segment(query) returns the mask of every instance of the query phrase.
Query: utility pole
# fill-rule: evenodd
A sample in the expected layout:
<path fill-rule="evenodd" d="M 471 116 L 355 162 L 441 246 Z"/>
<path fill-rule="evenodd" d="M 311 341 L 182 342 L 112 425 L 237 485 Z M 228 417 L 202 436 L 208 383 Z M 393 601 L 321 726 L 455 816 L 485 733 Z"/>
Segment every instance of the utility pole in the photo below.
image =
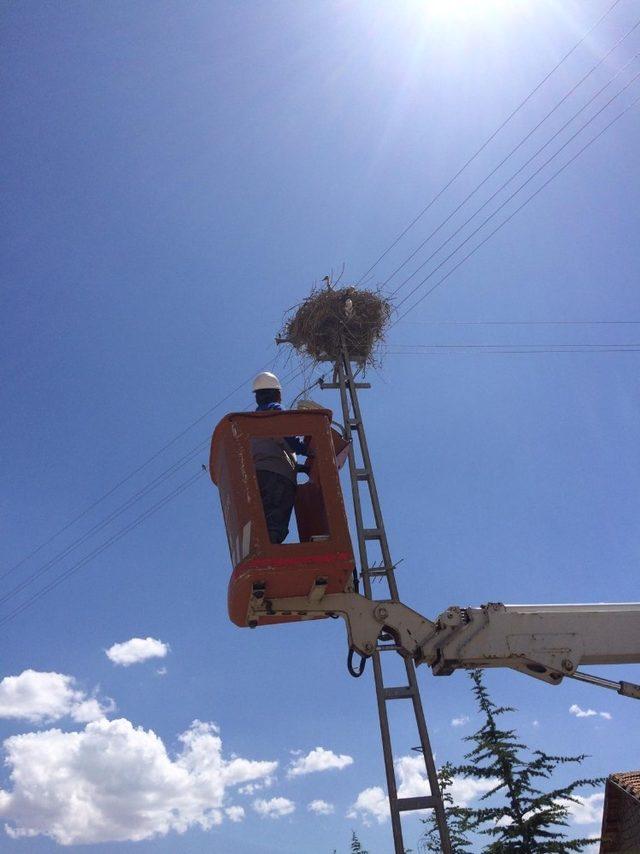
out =
<path fill-rule="evenodd" d="M 443 854 L 452 854 L 443 801 L 439 786 L 413 661 L 410 657 L 402 655 L 406 671 L 406 684 L 391 686 L 384 682 L 383 655 L 398 651 L 398 647 L 381 637 L 371 652 L 389 802 L 395 854 L 405 854 L 400 813 L 426 809 L 434 809 Z M 363 422 L 357 390 L 371 388 L 369 383 L 358 383 L 355 379 L 351 360 L 344 337 L 341 338 L 341 356 L 334 366 L 333 383 L 321 383 L 321 388 L 339 390 L 343 418 L 345 438 L 350 441 L 349 470 L 358 544 L 361 580 L 366 598 L 373 600 L 372 579 L 380 579 L 388 589 L 389 596 L 375 597 L 399 603 L 398 591 Z M 427 797 L 399 797 L 395 771 L 387 702 L 404 700 L 412 703 L 417 732 L 431 792 Z M 372 510 L 375 528 L 365 528 L 362 502 L 367 502 Z M 371 564 L 368 543 L 378 544 L 382 559 L 381 564 Z M 362 467 L 358 467 L 358 459 L 362 460 Z"/>

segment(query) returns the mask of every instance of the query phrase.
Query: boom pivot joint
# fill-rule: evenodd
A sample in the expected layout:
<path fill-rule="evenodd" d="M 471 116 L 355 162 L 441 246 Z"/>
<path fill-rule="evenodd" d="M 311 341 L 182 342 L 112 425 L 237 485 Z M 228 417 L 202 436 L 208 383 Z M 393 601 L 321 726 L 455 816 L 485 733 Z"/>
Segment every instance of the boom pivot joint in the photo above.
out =
<path fill-rule="evenodd" d="M 420 664 L 427 664 L 435 675 L 449 675 L 459 668 L 507 667 L 554 685 L 559 684 L 565 676 L 616 690 L 622 695 L 640 699 L 640 686 L 630 682 L 616 682 L 580 672 L 577 667 L 584 664 L 640 663 L 640 604 L 548 605 L 507 605 L 492 602 L 479 607 L 449 607 L 434 622 L 395 600 L 371 600 L 355 592 L 327 594 L 322 587 L 315 586 L 307 596 L 278 599 L 251 598 L 248 619 L 256 619 L 261 615 L 294 614 L 304 619 L 325 615 L 339 615 L 345 619 L 350 648 L 367 657 L 377 649 L 391 648 Z M 391 646 L 384 646 L 389 637 L 393 642 Z"/>

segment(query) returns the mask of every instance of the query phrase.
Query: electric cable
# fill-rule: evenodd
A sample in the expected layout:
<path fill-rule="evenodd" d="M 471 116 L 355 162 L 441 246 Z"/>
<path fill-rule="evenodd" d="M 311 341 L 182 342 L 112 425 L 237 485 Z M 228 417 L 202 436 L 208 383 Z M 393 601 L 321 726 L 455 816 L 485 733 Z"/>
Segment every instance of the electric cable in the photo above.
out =
<path fill-rule="evenodd" d="M 206 447 L 211 441 L 210 436 L 208 436 L 139 490 L 122 504 L 116 508 L 106 517 L 97 523 L 31 574 L 26 579 L 0 598 L 0 606 L 29 585 L 53 566 L 97 533 L 102 530 L 112 521 L 135 504 L 145 495 L 154 489 L 186 465 Z M 4 579 L 22 564 L 17 564 L 0 575 L 0 582 Z M 294 370 L 285 375 L 284 381 L 294 379 L 301 373 Z"/>
<path fill-rule="evenodd" d="M 406 311 L 396 323 L 408 314 L 412 310 L 450 275 L 456 269 L 481 246 L 502 227 L 518 212 L 555 178 L 559 174 L 580 156 L 583 152 L 587 148 L 594 142 L 620 118 L 634 106 L 640 99 L 638 98 L 632 102 L 622 111 L 609 122 L 605 127 L 601 129 L 599 133 L 590 140 L 577 152 L 573 155 L 571 159 L 564 164 L 561 168 L 551 175 L 549 179 L 540 187 L 514 211 L 493 231 L 483 239 L 483 241 L 479 244 L 453 268 L 443 277 L 425 294 L 416 301 L 417 302 Z M 197 423 L 205 418 L 214 409 L 238 391 L 247 382 L 245 381 L 242 385 L 232 391 L 203 415 L 170 441 L 144 463 L 112 489 L 109 493 L 104 495 L 102 499 L 99 499 L 98 503 L 105 498 L 121 485 L 132 477 L 136 473 L 146 466 L 150 462 L 162 453 L 165 449 L 173 444 Z M 70 570 L 68 570 L 28 600 L 24 607 L 27 607 L 63 580 L 74 570 L 85 563 L 98 553 L 101 547 L 98 547 L 98 550 L 94 550 L 90 555 L 84 558 Z M 108 544 L 117 540 L 132 528 L 132 526 L 136 526 L 146 519 L 152 513 L 166 502 L 169 498 L 163 499 L 147 511 L 146 511 L 136 520 L 120 532 L 115 534 L 113 538 L 107 541 L 107 545 L 103 545 L 108 548 Z M 22 590 L 26 584 L 24 583 L 20 585 L 1 600 L 1 602 L 5 602 L 9 598 Z M 631 85 L 639 75 L 636 75 L 615 97 Z M 570 141 L 579 133 L 583 130 L 585 126 L 591 122 L 595 116 L 594 116 L 572 137 Z M 20 606 L 20 609 L 16 609 L 8 616 L 11 617 L 21 612 L 22 606 Z M 33 580 L 46 570 L 42 569 L 37 571 L 37 572 L 32 579 Z M 554 155 L 537 171 L 539 172 L 548 162 L 560 152 L 556 152 L 556 155 Z M 187 485 L 183 485 L 177 489 L 180 491 L 192 482 L 190 480 Z M 90 508 L 82 512 L 81 516 L 84 516 L 95 504 Z M 611 103 L 609 102 L 596 114 L 596 116 Z M 485 220 L 479 228 L 480 228 L 489 220 Z M 416 289 L 414 289 L 409 296 L 410 296 L 414 293 Z M 476 233 L 480 229 L 477 229 L 471 236 Z M 73 522 L 67 524 L 68 528 Z M 562 352 L 568 352 L 565 348 Z M 0 621 L 0 625 L 2 625 L 4 621 Z M 175 493 L 171 493 L 171 498 Z M 421 283 L 415 288 L 420 287 Z M 534 352 L 540 352 L 539 349 Z M 569 143 L 565 143 L 564 147 Z M 495 211 L 491 216 L 495 215 Z M 518 192 L 521 187 L 515 192 Z M 146 487 L 143 491 L 142 492 L 146 491 Z M 200 476 L 201 472 L 197 474 Z M 531 179 L 528 179 L 526 183 Z M 523 352 L 522 350 L 518 352 Z"/>
<path fill-rule="evenodd" d="M 485 343 L 477 344 L 473 343 L 451 344 L 427 343 L 414 344 L 402 343 L 389 343 L 386 349 L 397 348 L 417 350 L 425 348 L 442 348 L 449 349 L 464 348 L 483 349 L 497 347 L 569 347 L 594 348 L 609 347 L 617 347 L 640 348 L 640 343 L 625 343 L 621 342 L 601 343 L 584 343 L 580 342 L 560 343 L 526 343 L 513 342 L 500 344 L 490 343 Z"/>
<path fill-rule="evenodd" d="M 444 194 L 464 171 L 469 167 L 496 137 L 502 130 L 521 110 L 553 75 L 612 11 L 619 4 L 620 0 L 615 0 L 605 12 L 573 46 L 507 117 L 444 186 L 393 241 L 359 279 L 355 286 L 360 285 L 363 281 L 413 227 L 431 208 Z"/>
<path fill-rule="evenodd" d="M 368 657 L 355 652 L 357 651 L 351 646 L 348 651 L 347 664 L 347 668 L 350 675 L 355 678 L 358 678 L 362 676 L 365 670 L 367 659 Z M 353 663 L 354 655 L 359 654 L 360 661 L 358 667 L 354 667 Z"/>
<path fill-rule="evenodd" d="M 46 586 L 30 596 L 27 600 L 0 619 L 0 627 L 4 625 L 13 619 L 82 568 L 100 554 L 105 551 L 128 533 L 133 530 L 191 486 L 204 474 L 204 470 L 200 470 L 193 475 L 141 514 L 134 520 L 63 572 L 50 582 Z"/>
<path fill-rule="evenodd" d="M 633 353 L 640 352 L 640 348 L 613 348 L 591 349 L 539 349 L 523 349 L 501 350 L 485 349 L 481 352 L 488 355 L 520 354 L 576 353 Z M 453 355 L 467 353 L 471 353 L 470 348 L 462 348 L 457 351 L 451 348 L 444 348 L 444 349 L 430 352 L 426 350 L 418 352 L 398 351 L 389 350 L 384 352 L 384 356 L 395 356 L 399 355 L 404 356 L 416 355 L 420 356 L 437 355 Z"/>
<path fill-rule="evenodd" d="M 193 459 L 211 441 L 209 436 L 178 460 L 116 509 L 104 519 L 96 524 L 90 529 L 70 544 L 62 551 L 42 565 L 0 598 L 0 605 L 4 604 L 33 583 L 61 560 L 97 533 L 103 529 L 112 521 L 135 504 L 145 495 Z M 301 374 L 300 370 L 293 369 L 283 376 L 286 382 L 296 379 Z M 1 581 L 15 568 L 11 568 L 0 577 Z"/>
<path fill-rule="evenodd" d="M 136 503 L 145 495 L 161 484 L 168 478 L 189 462 L 202 451 L 210 440 L 206 439 L 193 448 L 177 461 L 128 499 L 105 518 L 94 525 L 87 531 L 72 542 L 63 550 L 50 559 L 35 573 L 26 581 L 14 588 L 5 596 L 0 598 L 0 605 L 13 594 L 18 592 L 38 577 L 49 568 L 85 542 Z M 0 582 L 9 576 L 19 565 L 17 564 L 0 575 Z"/>
<path fill-rule="evenodd" d="M 93 526 L 87 531 L 71 543 L 63 550 L 54 556 L 38 569 L 0 598 L 0 606 L 30 585 L 53 566 L 111 523 L 115 519 L 135 504 L 146 494 L 161 484 L 200 453 L 211 439 L 206 439 L 148 484 L 117 508 L 104 519 Z M 0 577 L 1 581 L 10 573 L 6 572 Z"/>
<path fill-rule="evenodd" d="M 396 309 L 402 305 L 467 242 L 498 213 L 572 142 L 603 112 L 640 77 L 640 70 L 598 110 L 571 136 L 524 181 L 463 241 L 416 286 L 397 303 Z M 486 200 L 423 262 L 412 273 L 393 293 L 395 294 L 406 284 L 423 268 L 492 201 L 504 189 L 525 169 L 550 142 L 554 139 L 620 74 L 623 69 L 620 69 L 612 79 L 576 113 L 541 147 Z M 640 52 L 633 58 L 640 56 Z"/>
<path fill-rule="evenodd" d="M 450 270 L 430 288 L 392 324 L 391 329 L 438 287 L 482 246 L 499 231 L 518 213 L 584 152 L 588 148 L 595 142 L 614 124 L 639 102 L 640 98 L 636 98 L 631 102 L 610 121 L 566 162 L 557 170 L 538 188 L 514 210 L 492 231 Z M 506 205 L 521 188 L 517 189 L 504 203 L 478 226 L 439 266 L 440 267 L 448 260 L 492 218 L 496 212 Z M 433 271 L 418 284 L 407 297 L 403 298 L 402 303 L 431 277 Z M 546 166 L 546 162 L 536 171 L 539 172 Z"/>
<path fill-rule="evenodd" d="M 616 344 L 609 345 L 557 344 L 522 344 L 506 345 L 502 344 L 490 345 L 471 345 L 467 344 L 455 345 L 445 345 L 431 344 L 415 347 L 407 344 L 405 349 L 399 349 L 391 344 L 383 350 L 384 355 L 437 355 L 441 353 L 450 353 L 479 352 L 499 354 L 506 353 L 562 353 L 566 352 L 583 353 L 640 352 L 640 345 Z"/>
<path fill-rule="evenodd" d="M 5 577 L 38 553 L 56 538 L 67 530 L 146 467 L 232 396 L 243 388 L 252 377 L 248 378 L 166 443 L 139 466 L 119 481 L 110 489 L 20 561 L 3 574 L 0 579 Z M 606 12 L 560 61 L 497 129 L 494 133 L 440 192 L 363 276 L 367 275 L 413 226 L 478 155 L 533 96 L 549 78 L 618 4 L 620 0 L 616 0 Z M 78 545 L 122 512 L 131 506 L 153 488 L 176 471 L 197 453 L 205 443 L 203 442 L 197 446 L 139 491 L 108 517 L 106 521 L 95 526 L 75 544 Z M 201 470 L 196 476 L 183 484 L 163 499 L 158 502 L 127 526 L 104 543 L 99 549 L 103 550 L 130 530 L 135 527 L 191 485 L 202 474 Z M 0 625 L 27 607 L 83 565 L 99 552 L 96 549 L 36 594 L 22 606 L 0 621 Z M 604 132 L 614 122 L 611 122 L 566 164 L 502 223 L 470 253 L 465 257 L 464 261 L 505 224 L 558 174 Z M 403 317 L 434 289 L 426 293 L 401 317 Z M 435 285 L 434 290 L 453 271 L 453 269 Z M 616 117 L 615 121 L 636 103 L 636 101 Z M 63 554 L 64 557 L 73 547 L 69 547 Z M 0 602 L 4 602 L 9 597 L 5 597 Z"/>
<path fill-rule="evenodd" d="M 450 213 L 413 251 L 388 277 L 382 284 L 384 288 L 418 253 L 464 206 L 531 137 L 579 87 L 599 66 L 603 64 L 613 51 L 635 31 L 640 25 L 640 18 L 629 31 L 605 54 L 599 60 L 555 105 L 516 145 L 493 169 Z M 504 188 L 518 174 L 583 111 L 594 101 L 639 54 L 637 54 L 628 62 L 594 95 L 584 104 L 582 108 L 549 139 L 500 189 Z M 396 294 L 412 276 L 410 276 L 393 291 L 392 295 Z"/>
<path fill-rule="evenodd" d="M 21 566 L 37 554 L 54 540 L 93 510 L 157 458 L 187 433 L 251 381 L 253 375 L 245 380 L 185 428 L 177 434 L 127 475 L 119 481 L 99 498 L 85 508 L 72 519 L 61 527 L 46 540 L 15 564 L 5 571 L 3 577 Z M 269 368 L 275 362 L 275 358 L 268 364 Z"/>
<path fill-rule="evenodd" d="M 405 323 L 413 325 L 417 324 L 432 325 L 479 326 L 504 325 L 525 325 L 529 326 L 558 325 L 577 325 L 581 326 L 594 325 L 640 325 L 640 321 L 599 320 L 591 321 L 575 321 L 571 320 L 565 321 L 534 321 L 530 320 L 520 321 L 504 321 L 500 320 L 488 321 L 459 321 L 437 320 L 416 320 L 405 321 Z"/>

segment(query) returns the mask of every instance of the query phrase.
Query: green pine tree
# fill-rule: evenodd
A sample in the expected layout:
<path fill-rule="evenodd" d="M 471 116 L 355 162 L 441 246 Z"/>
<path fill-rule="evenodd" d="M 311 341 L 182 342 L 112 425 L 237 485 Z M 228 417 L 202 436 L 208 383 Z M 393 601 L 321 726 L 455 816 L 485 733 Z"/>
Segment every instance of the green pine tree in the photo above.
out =
<path fill-rule="evenodd" d="M 473 809 L 459 806 L 455 804 L 450 790 L 456 770 L 451 763 L 445 763 L 438 771 L 438 779 L 446 811 L 449 834 L 453 851 L 457 854 L 474 854 L 474 849 L 467 835 L 473 827 L 475 813 Z M 427 828 L 420 842 L 420 851 L 441 853 L 440 837 L 437 825 L 433 817 L 425 821 Z"/>
<path fill-rule="evenodd" d="M 576 789 L 601 784 L 601 779 L 579 779 L 567 785 L 552 788 L 545 792 L 542 788 L 559 766 L 582 762 L 585 756 L 554 756 L 540 750 L 531 750 L 519 741 L 515 730 L 500 728 L 500 718 L 515 709 L 494 705 L 485 687 L 480 669 L 469 673 L 474 684 L 473 691 L 480 711 L 484 718 L 482 726 L 465 740 L 473 744 L 473 748 L 465 755 L 466 763 L 441 769 L 440 776 L 452 832 L 456 839 L 452 844 L 455 852 L 473 851 L 467 833 L 474 832 L 493 838 L 482 850 L 487 854 L 560 854 L 564 852 L 582 852 L 594 839 L 566 839 L 570 801 L 576 801 Z M 461 775 L 466 778 L 496 782 L 480 801 L 490 801 L 497 805 L 463 808 L 452 805 L 448 791 L 454 776 Z M 436 840 L 434 822 L 431 818 L 422 842 L 427 846 Z M 433 846 L 428 851 L 438 851 Z"/>
<path fill-rule="evenodd" d="M 352 832 L 351 847 L 351 854 L 369 854 L 369 852 L 364 849 L 357 836 L 354 830 Z"/>

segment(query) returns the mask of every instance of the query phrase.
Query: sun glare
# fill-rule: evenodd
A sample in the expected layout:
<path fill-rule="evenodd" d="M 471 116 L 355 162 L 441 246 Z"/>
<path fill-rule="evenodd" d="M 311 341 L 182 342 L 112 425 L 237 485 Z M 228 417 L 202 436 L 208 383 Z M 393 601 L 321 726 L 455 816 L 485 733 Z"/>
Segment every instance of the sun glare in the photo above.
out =
<path fill-rule="evenodd" d="M 453 22 L 457 21 L 464 22 L 497 16 L 513 7 L 517 0 L 421 0 L 422 10 L 428 18 Z"/>

